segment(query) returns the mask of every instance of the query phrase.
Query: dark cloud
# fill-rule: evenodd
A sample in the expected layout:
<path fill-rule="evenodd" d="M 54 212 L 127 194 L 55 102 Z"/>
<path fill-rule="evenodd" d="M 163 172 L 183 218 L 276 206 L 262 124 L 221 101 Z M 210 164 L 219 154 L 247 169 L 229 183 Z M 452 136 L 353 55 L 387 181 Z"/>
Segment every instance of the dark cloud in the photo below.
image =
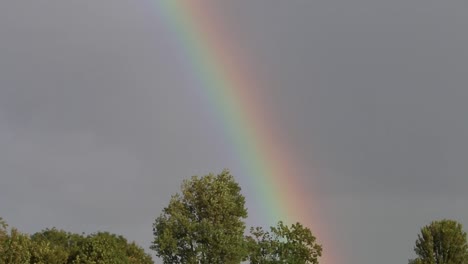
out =
<path fill-rule="evenodd" d="M 210 3 L 239 49 L 248 69 L 264 84 L 262 90 L 265 106 L 271 109 L 284 140 L 305 164 L 314 164 L 315 175 L 303 175 L 311 185 L 319 184 L 323 194 L 318 198 L 338 248 L 325 248 L 332 255 L 343 255 L 351 263 L 401 263 L 412 257 L 412 248 L 419 227 L 434 219 L 448 217 L 468 224 L 468 215 L 463 211 L 468 152 L 467 89 L 468 68 L 466 3 L 462 1 L 406 1 L 336 0 L 318 1 L 243 0 Z M 0 3 L 0 164 L 1 171 L 0 200 L 1 214 L 12 224 L 30 233 L 51 225 L 76 231 L 104 229 L 124 234 L 147 246 L 151 240 L 151 223 L 184 178 L 228 167 L 237 172 L 235 160 L 221 128 L 174 43 L 151 0 L 138 3 L 122 1 L 62 1 L 42 0 L 27 3 L 18 1 Z"/>

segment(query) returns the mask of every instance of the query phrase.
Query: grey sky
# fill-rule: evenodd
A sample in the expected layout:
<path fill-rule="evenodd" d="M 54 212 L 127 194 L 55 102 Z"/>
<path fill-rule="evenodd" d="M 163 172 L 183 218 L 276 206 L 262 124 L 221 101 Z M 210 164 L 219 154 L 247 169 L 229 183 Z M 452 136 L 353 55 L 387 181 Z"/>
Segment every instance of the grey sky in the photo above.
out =
<path fill-rule="evenodd" d="M 337 244 L 337 248 L 325 248 L 352 264 L 383 264 L 404 263 L 413 256 L 412 249 L 419 228 L 430 221 L 441 218 L 455 218 L 468 226 L 467 196 L 468 146 L 468 88 L 468 4 L 464 1 L 301 0 L 239 0 L 235 1 L 211 1 L 225 28 L 229 29 L 264 84 L 264 101 L 272 109 L 291 149 L 318 172 L 309 182 L 320 187 L 324 194 L 318 198 Z M 211 116 L 210 109 L 194 88 L 193 79 L 173 45 L 174 41 L 164 26 L 152 1 L 128 1 L 124 0 L 80 1 L 39 0 L 35 1 L 0 1 L 0 10 L 0 215 L 13 225 L 29 233 L 52 226 L 74 231 L 107 230 L 125 235 L 147 247 L 152 238 L 151 224 L 183 179 L 192 175 L 218 171 L 225 167 L 237 170 L 221 127 Z"/>

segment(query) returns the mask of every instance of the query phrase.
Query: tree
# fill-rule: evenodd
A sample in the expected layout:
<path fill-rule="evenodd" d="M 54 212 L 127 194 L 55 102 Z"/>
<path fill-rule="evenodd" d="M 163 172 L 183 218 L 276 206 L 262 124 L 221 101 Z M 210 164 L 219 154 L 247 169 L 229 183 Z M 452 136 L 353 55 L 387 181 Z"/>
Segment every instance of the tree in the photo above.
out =
<path fill-rule="evenodd" d="M 2 245 L 0 245 L 1 251 L 0 260 L 0 264 L 28 264 L 30 260 L 30 250 L 29 252 L 30 241 L 29 236 L 21 233 L 15 228 L 11 228 L 9 234 L 6 230 L 6 224 L 2 221 L 1 241 Z"/>
<path fill-rule="evenodd" d="M 128 258 L 128 263 L 131 264 L 152 264 L 154 263 L 150 255 L 146 253 L 143 249 L 134 242 L 126 245 L 126 254 Z"/>
<path fill-rule="evenodd" d="M 128 264 L 128 260 L 126 256 L 126 246 L 127 242 L 123 237 L 114 235 L 107 232 L 99 232 L 88 236 L 80 246 L 80 251 L 73 263 L 80 264 L 92 264 L 96 263 L 109 264 Z"/>
<path fill-rule="evenodd" d="M 240 193 L 241 189 L 229 172 L 225 170 L 217 176 L 211 174 L 201 177 L 194 176 L 189 180 L 185 180 L 181 187 L 181 194 L 174 195 L 167 206 L 156 220 L 153 226 L 154 241 L 151 247 L 166 264 L 196 264 L 223 264 L 240 263 L 246 253 L 244 236 L 245 225 L 243 219 L 247 218 L 247 213 L 244 196 Z"/>
<path fill-rule="evenodd" d="M 84 264 L 92 263 L 133 264 L 152 264 L 154 263 L 150 255 L 134 242 L 130 243 L 122 236 L 117 235 L 106 232 L 98 232 L 87 236 L 68 232 L 53 228 L 51 229 L 46 229 L 31 236 L 33 242 L 34 248 L 31 252 L 33 261 L 30 263 L 39 264 L 73 264 L 77 263 Z"/>
<path fill-rule="evenodd" d="M 122 236 L 117 235 L 106 232 L 99 232 L 89 235 L 71 233 L 53 228 L 44 230 L 36 233 L 30 236 L 25 234 L 20 233 L 17 229 L 13 228 L 8 231 L 6 222 L 0 216 L 0 264 L 109 264 L 154 264 L 150 255 L 134 242 L 130 243 Z"/>
<path fill-rule="evenodd" d="M 304 227 L 299 223 L 294 224 L 289 227 L 280 221 L 276 227 L 271 227 L 269 232 L 264 231 L 261 227 L 251 228 L 251 236 L 246 236 L 249 252 L 248 259 L 251 264 L 277 264 L 281 263 L 302 264 L 318 264 L 318 259 L 321 255 L 322 249 L 321 245 L 316 243 L 316 239 L 308 228 Z"/>
<path fill-rule="evenodd" d="M 68 252 L 64 249 L 60 247 L 53 245 L 46 241 L 31 241 L 29 250 L 31 255 L 30 262 L 32 264 L 66 264 L 69 256 Z"/>
<path fill-rule="evenodd" d="M 37 262 L 44 261 L 47 263 L 71 263 L 80 252 L 80 246 L 86 238 L 84 235 L 67 232 L 63 230 L 59 230 L 55 228 L 43 230 L 32 235 L 31 239 L 35 248 L 32 252 L 32 259 Z M 66 261 L 62 262 L 64 258 Z"/>
<path fill-rule="evenodd" d="M 0 256 L 3 256 L 5 251 L 5 241 L 8 239 L 7 226 L 6 222 L 0 216 Z M 2 263 L 0 257 L 0 264 Z"/>
<path fill-rule="evenodd" d="M 462 225 L 456 221 L 450 220 L 443 220 L 439 221 L 435 221 L 421 229 L 421 232 L 418 236 L 414 250 L 418 257 L 416 259 L 410 260 L 409 264 L 464 264 L 468 263 L 468 248 L 466 234 L 462 229 Z"/>

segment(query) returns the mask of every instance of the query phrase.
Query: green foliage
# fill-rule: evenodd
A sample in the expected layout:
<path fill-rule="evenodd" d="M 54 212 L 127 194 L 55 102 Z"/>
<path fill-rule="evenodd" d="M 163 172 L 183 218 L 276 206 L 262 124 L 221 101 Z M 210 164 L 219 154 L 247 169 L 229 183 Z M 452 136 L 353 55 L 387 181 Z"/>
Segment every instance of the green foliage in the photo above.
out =
<path fill-rule="evenodd" d="M 154 264 L 151 256 L 144 252 L 144 250 L 133 242 L 129 243 L 123 236 L 119 236 L 108 232 L 97 232 L 99 233 L 92 234 L 86 237 L 77 243 L 79 249 L 77 254 L 70 263 L 75 264 L 132 264 Z"/>
<path fill-rule="evenodd" d="M 128 263 L 131 264 L 152 264 L 154 263 L 150 255 L 146 253 L 143 249 L 134 242 L 126 245 L 126 254 L 128 258 Z"/>
<path fill-rule="evenodd" d="M 423 263 L 422 260 L 417 258 L 417 259 L 410 260 L 409 263 L 410 264 L 422 264 Z"/>
<path fill-rule="evenodd" d="M 105 232 L 101 232 L 88 236 L 80 245 L 80 251 L 77 257 L 74 261 L 73 264 L 92 264 L 96 263 L 109 264 L 127 264 L 128 260 L 126 256 L 126 240 L 122 237 L 118 236 Z"/>
<path fill-rule="evenodd" d="M 153 231 L 155 239 L 151 248 L 157 252 L 157 256 L 161 257 L 166 264 L 188 263 L 215 264 L 221 264 L 239 263 L 246 254 L 243 235 L 245 228 L 244 220 L 247 216 L 244 196 L 240 193 L 241 189 L 227 169 L 220 174 L 216 176 L 211 174 L 201 177 L 194 176 L 189 180 L 184 181 L 181 188 L 181 194 L 174 195 L 163 212 L 154 222 Z"/>
<path fill-rule="evenodd" d="M 0 255 L 1 256 L 3 256 L 5 252 L 5 241 L 8 239 L 7 226 L 6 222 L 0 216 Z M 2 264 L 3 263 L 0 257 L 0 264 Z"/>
<path fill-rule="evenodd" d="M 279 222 L 276 227 L 271 227 L 271 231 L 266 233 L 261 227 L 251 228 L 251 236 L 247 236 L 246 239 L 249 251 L 248 261 L 253 264 L 277 264 L 281 263 L 302 264 L 318 264 L 318 259 L 321 255 L 322 249 L 321 245 L 316 243 L 316 239 L 308 228 L 304 227 L 299 223 L 294 224 L 289 227 L 282 222 Z"/>
<path fill-rule="evenodd" d="M 298 223 L 288 226 L 280 222 L 268 232 L 260 228 L 252 228 L 250 236 L 244 237 L 245 224 L 244 220 L 248 214 L 245 208 L 245 199 L 240 193 L 240 188 L 228 171 L 224 171 L 216 176 L 210 174 L 203 177 L 193 177 L 189 180 L 184 181 L 181 188 L 181 194 L 174 195 L 162 213 L 155 221 L 153 230 L 155 239 L 151 248 L 160 256 L 165 264 L 204 264 L 239 263 L 243 261 L 249 261 L 253 264 L 277 264 L 281 263 L 296 264 L 318 264 L 318 259 L 321 255 L 322 249 L 309 229 Z"/>
<path fill-rule="evenodd" d="M 468 250 L 466 234 L 462 229 L 462 225 L 456 221 L 450 220 L 434 221 L 429 225 L 422 228 L 417 240 L 414 250 L 418 257 L 414 260 L 410 260 L 409 264 L 464 264 L 468 263 Z"/>
<path fill-rule="evenodd" d="M 40 259 L 46 258 L 49 259 L 49 263 L 71 263 L 77 256 L 80 252 L 80 245 L 85 241 L 86 237 L 82 235 L 59 230 L 54 228 L 50 229 L 46 229 L 40 232 L 35 233 L 31 237 L 32 241 L 40 247 L 38 248 L 44 247 L 44 245 L 48 245 L 49 250 L 42 251 L 44 253 L 33 252 L 34 257 Z M 52 261 L 50 255 L 55 255 L 55 257 Z M 66 258 L 66 262 L 62 262 L 62 258 Z"/>
<path fill-rule="evenodd" d="M 30 263 L 39 264 L 66 264 L 68 260 L 69 255 L 67 251 L 63 248 L 53 245 L 46 241 L 32 241 L 29 249 L 31 254 Z"/>
<path fill-rule="evenodd" d="M 248 250 L 248 254 L 247 259 L 253 264 L 261 264 L 274 263 L 274 257 L 276 256 L 275 252 L 275 248 L 273 243 L 273 239 L 270 233 L 263 230 L 260 226 L 255 228 L 251 228 L 250 231 L 251 236 L 246 236 L 246 242 Z"/>
<path fill-rule="evenodd" d="M 8 232 L 6 223 L 0 217 L 0 264 L 108 264 L 153 264 L 151 256 L 144 252 L 144 250 L 133 242 L 129 243 L 124 237 L 106 232 L 100 232 L 86 236 L 55 229 L 46 229 L 31 236 L 26 235 L 19 232 L 13 228 Z"/>
<path fill-rule="evenodd" d="M 0 264 L 29 264 L 30 258 L 31 257 L 29 249 L 30 244 L 30 240 L 28 236 L 21 233 L 16 229 L 12 228 L 9 234 L 4 229 L 6 235 L 2 239 L 2 245 L 0 246 L 2 249 L 2 253 L 0 256 Z M 6 227 L 6 224 L 3 225 Z"/>

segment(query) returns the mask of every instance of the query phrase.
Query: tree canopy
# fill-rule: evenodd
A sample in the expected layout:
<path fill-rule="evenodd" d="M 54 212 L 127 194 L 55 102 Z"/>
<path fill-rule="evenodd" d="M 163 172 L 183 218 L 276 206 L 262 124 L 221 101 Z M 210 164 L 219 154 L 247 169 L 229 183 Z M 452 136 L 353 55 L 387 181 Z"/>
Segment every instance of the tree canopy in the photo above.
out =
<path fill-rule="evenodd" d="M 276 227 L 271 227 L 269 232 L 265 231 L 260 227 L 250 229 L 250 236 L 246 236 L 249 250 L 248 260 L 253 264 L 270 264 L 283 263 L 306 264 L 319 264 L 318 259 L 321 255 L 322 249 L 321 245 L 316 243 L 316 239 L 312 234 L 311 230 L 299 223 L 294 224 L 290 226 L 285 225 L 283 222 L 279 222 Z"/>
<path fill-rule="evenodd" d="M 150 247 L 165 264 L 237 264 L 241 263 L 260 264 L 319 264 L 319 259 L 322 255 L 322 248 L 310 229 L 300 223 L 288 225 L 281 221 L 268 229 L 261 227 L 250 227 L 250 233 L 246 234 L 246 226 L 247 210 L 240 186 L 227 169 L 217 175 L 209 174 L 201 177 L 195 176 L 183 181 L 180 192 L 173 195 L 167 205 L 153 223 L 153 231 L 154 239 Z M 0 264 L 154 264 L 152 257 L 134 242 L 130 242 L 123 236 L 100 231 L 87 235 L 83 233 L 79 234 L 53 228 L 44 230 L 30 235 L 20 232 L 17 228 L 11 227 L 0 216 Z M 468 248 L 467 235 L 460 222 L 444 219 L 422 227 L 415 243 L 416 258 L 409 260 L 409 264 L 468 264 Z"/>
<path fill-rule="evenodd" d="M 168 205 L 156 220 L 153 226 L 154 240 L 151 248 L 156 251 L 156 255 L 161 258 L 165 264 L 218 264 L 231 263 L 236 264 L 246 261 L 256 264 L 279 263 L 308 264 L 317 264 L 321 253 L 322 249 L 309 229 L 298 223 L 287 227 L 282 221 L 275 227 L 270 227 L 271 232 L 266 232 L 260 227 L 252 229 L 250 236 L 245 236 L 245 220 L 247 216 L 244 197 L 241 193 L 241 188 L 229 171 L 225 170 L 217 175 L 209 174 L 202 177 L 195 176 L 183 182 L 180 193 L 173 195 Z"/>
<path fill-rule="evenodd" d="M 245 225 L 243 219 L 247 218 L 247 211 L 245 207 L 245 200 L 240 192 L 241 188 L 227 170 L 218 175 L 209 174 L 203 177 L 194 176 L 189 180 L 184 181 L 181 187 L 181 194 L 174 195 L 167 206 L 156 220 L 153 229 L 155 238 L 151 248 L 157 252 L 157 256 L 161 257 L 165 263 L 200 263 L 204 264 L 227 263 L 239 263 L 245 254 L 244 237 Z"/>
<path fill-rule="evenodd" d="M 124 237 L 106 232 L 99 232 L 88 235 L 71 233 L 53 228 L 44 230 L 31 235 L 24 234 L 12 227 L 9 231 L 7 225 L 0 217 L 0 264 L 104 264 L 153 264 L 152 258 L 139 246 L 133 242 L 129 243 Z"/>
<path fill-rule="evenodd" d="M 410 260 L 409 264 L 464 264 L 468 263 L 468 248 L 466 234 L 463 230 L 461 224 L 452 220 L 442 220 L 440 221 L 435 221 L 426 226 L 423 227 L 419 235 L 414 249 L 417 256 L 417 259 Z"/>

